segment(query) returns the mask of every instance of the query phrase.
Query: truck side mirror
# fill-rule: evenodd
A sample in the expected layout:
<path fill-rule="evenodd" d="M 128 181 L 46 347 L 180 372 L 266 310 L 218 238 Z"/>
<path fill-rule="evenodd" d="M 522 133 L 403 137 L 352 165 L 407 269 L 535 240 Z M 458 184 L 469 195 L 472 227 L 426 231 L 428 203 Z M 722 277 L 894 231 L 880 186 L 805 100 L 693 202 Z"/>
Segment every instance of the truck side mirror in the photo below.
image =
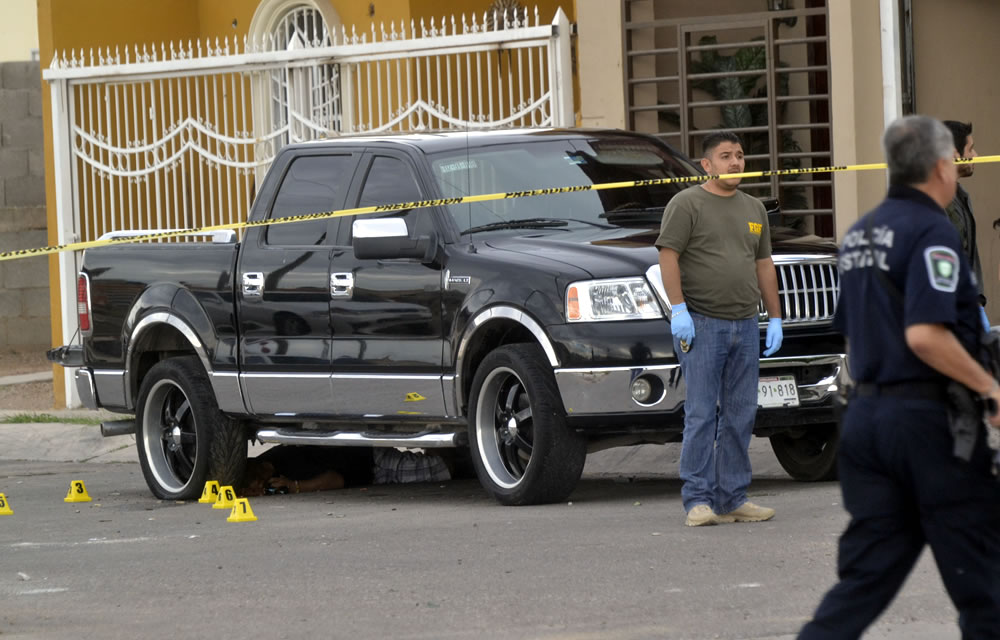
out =
<path fill-rule="evenodd" d="M 781 211 L 779 200 L 776 198 L 759 198 L 764 206 L 768 216 L 780 215 Z"/>
<path fill-rule="evenodd" d="M 405 220 L 401 218 L 361 218 L 354 221 L 352 227 L 352 244 L 356 258 L 362 259 L 414 259 L 426 263 L 432 262 L 437 248 L 436 234 L 425 235 L 414 238 L 410 237 Z"/>

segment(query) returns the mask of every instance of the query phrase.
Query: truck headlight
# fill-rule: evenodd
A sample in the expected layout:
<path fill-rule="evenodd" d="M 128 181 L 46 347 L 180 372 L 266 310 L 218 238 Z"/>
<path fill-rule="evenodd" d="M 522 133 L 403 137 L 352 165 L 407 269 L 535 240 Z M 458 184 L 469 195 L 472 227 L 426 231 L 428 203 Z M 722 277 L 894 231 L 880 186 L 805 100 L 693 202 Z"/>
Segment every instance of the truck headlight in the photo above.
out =
<path fill-rule="evenodd" d="M 566 298 L 566 314 L 568 322 L 609 321 L 643 319 L 654 319 L 664 317 L 652 291 L 643 277 L 593 280 L 572 283 L 567 289 Z"/>

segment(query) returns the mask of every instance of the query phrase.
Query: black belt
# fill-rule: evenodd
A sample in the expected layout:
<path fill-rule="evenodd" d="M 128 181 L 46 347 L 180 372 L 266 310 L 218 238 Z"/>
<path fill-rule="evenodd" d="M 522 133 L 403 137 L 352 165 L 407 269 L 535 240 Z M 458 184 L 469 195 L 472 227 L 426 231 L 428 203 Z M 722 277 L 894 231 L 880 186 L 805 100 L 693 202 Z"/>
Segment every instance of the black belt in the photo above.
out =
<path fill-rule="evenodd" d="M 860 397 L 899 397 L 920 398 L 944 402 L 948 401 L 948 396 L 946 383 L 913 381 L 880 384 L 872 383 L 860 383 L 855 386 L 854 393 Z"/>

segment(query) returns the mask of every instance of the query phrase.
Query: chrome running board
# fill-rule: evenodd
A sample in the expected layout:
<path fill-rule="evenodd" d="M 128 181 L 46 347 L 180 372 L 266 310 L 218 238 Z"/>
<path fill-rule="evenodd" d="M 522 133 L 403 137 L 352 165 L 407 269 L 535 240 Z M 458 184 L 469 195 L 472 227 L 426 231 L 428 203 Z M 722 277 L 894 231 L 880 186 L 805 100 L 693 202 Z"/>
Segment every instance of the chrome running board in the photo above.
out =
<path fill-rule="evenodd" d="M 335 446 L 363 446 L 386 447 L 443 448 L 458 446 L 458 437 L 465 434 L 426 432 L 415 434 L 401 434 L 397 435 L 340 430 L 327 432 L 321 431 L 266 428 L 257 431 L 256 436 L 261 443 L 276 443 L 294 445 Z"/>

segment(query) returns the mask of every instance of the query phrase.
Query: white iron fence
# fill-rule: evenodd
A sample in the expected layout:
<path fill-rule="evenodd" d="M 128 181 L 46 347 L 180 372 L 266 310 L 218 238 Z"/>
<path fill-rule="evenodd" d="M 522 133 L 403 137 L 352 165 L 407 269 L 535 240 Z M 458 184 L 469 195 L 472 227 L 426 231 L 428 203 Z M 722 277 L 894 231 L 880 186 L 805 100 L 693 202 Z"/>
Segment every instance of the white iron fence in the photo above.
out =
<path fill-rule="evenodd" d="M 474 129 L 523 126 L 572 126 L 574 121 L 569 21 L 560 9 L 551 24 L 540 24 L 537 7 L 532 18 L 526 12 L 415 23 L 384 26 L 359 35 L 354 29 L 305 33 L 291 30 L 289 37 L 254 40 L 174 43 L 130 48 L 58 52 L 43 74 L 51 89 L 58 243 L 91 240 L 118 230 L 184 228 L 245 220 L 257 187 L 278 150 L 287 143 L 346 134 L 439 129 Z M 63 340 L 68 345 L 76 333 L 75 281 L 79 257 L 65 253 L 60 255 Z M 72 405 L 77 401 L 67 376 L 67 400 Z"/>

